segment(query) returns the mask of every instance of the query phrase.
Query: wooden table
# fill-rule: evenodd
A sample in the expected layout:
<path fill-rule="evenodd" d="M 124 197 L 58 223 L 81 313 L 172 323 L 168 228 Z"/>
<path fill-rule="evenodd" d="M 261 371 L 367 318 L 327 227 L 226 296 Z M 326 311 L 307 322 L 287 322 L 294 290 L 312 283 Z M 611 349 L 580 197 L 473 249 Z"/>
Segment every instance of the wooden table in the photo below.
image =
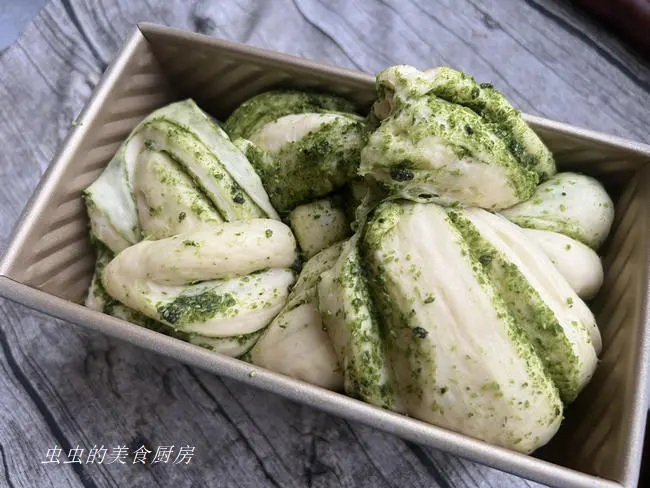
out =
<path fill-rule="evenodd" d="M 0 249 L 38 180 L 103 71 L 137 21 L 152 21 L 283 51 L 372 73 L 392 64 L 409 63 L 422 68 L 446 64 L 470 72 L 482 81 L 491 81 L 524 111 L 650 143 L 650 66 L 563 1 L 547 0 L 403 0 L 281 0 L 253 1 L 57 0 L 49 3 L 16 44 L 0 55 Z M 200 486 L 368 486 L 454 486 L 526 486 L 532 483 L 357 425 L 197 370 L 0 300 L 0 485 L 9 487 Z M 134 458 L 107 464 L 115 446 L 125 446 L 132 451 L 144 445 L 150 451 L 173 444 L 176 451 L 168 463 L 133 464 Z M 84 449 L 84 461 L 90 448 L 104 446 L 109 451 L 104 463 L 63 463 L 46 463 L 49 449 Z M 190 463 L 173 464 L 179 447 L 195 447 Z"/>

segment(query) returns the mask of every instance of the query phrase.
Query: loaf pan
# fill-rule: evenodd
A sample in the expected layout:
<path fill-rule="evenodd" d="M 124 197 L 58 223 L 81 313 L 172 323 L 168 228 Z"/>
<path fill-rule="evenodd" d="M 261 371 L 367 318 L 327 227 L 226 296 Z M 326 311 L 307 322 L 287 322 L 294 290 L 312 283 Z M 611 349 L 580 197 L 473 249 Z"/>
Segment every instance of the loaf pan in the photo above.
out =
<path fill-rule="evenodd" d="M 426 445 L 536 481 L 561 487 L 635 487 L 639 473 L 646 411 L 648 350 L 648 285 L 650 230 L 650 146 L 531 116 L 527 120 L 555 154 L 560 169 L 574 170 L 595 176 L 605 184 L 616 203 L 616 218 L 611 236 L 604 248 L 605 283 L 592 305 L 603 336 L 604 347 L 596 374 L 576 402 L 567 409 L 566 418 L 556 438 L 532 456 L 519 454 L 394 413 L 382 410 L 361 402 L 206 350 L 85 308 L 81 304 L 92 274 L 94 261 L 88 235 L 88 222 L 80 192 L 96 179 L 129 131 L 152 110 L 170 102 L 192 96 L 202 108 L 223 121 L 240 102 L 260 92 L 277 87 L 324 90 L 352 99 L 363 113 L 374 99 L 374 76 L 231 42 L 144 23 L 137 28 L 102 79 L 62 147 L 39 184 L 16 227 L 0 266 L 0 295 L 46 313 L 220 375 L 236 379 L 354 421 L 361 422 L 421 444 Z"/>

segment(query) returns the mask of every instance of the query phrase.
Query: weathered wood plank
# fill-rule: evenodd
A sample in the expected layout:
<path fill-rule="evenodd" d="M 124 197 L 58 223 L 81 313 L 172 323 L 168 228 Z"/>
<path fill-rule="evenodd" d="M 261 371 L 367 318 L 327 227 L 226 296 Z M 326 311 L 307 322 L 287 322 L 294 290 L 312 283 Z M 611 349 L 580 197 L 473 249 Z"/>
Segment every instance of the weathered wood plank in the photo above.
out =
<path fill-rule="evenodd" d="M 532 3 L 494 1 L 482 2 L 467 1 L 431 3 L 418 0 L 411 2 L 384 0 L 375 4 L 372 9 L 361 9 L 358 3 L 339 0 L 333 2 L 297 0 L 304 15 L 344 46 L 347 54 L 362 70 L 374 72 L 394 63 L 412 64 L 424 68 L 443 64 L 462 69 L 483 81 L 491 81 L 506 94 L 523 110 L 589 128 L 647 141 L 648 110 L 650 93 L 650 70 L 640 62 L 625 64 L 610 53 L 607 57 L 593 47 L 597 44 L 583 35 L 579 36 L 539 11 L 551 11 L 539 3 L 536 8 L 526 7 Z M 355 23 L 363 25 L 365 29 L 355 29 Z"/>
<path fill-rule="evenodd" d="M 445 64 L 465 69 L 483 80 L 493 81 L 524 110 L 599 130 L 648 141 L 650 68 L 622 45 L 562 2 L 552 0 L 435 2 L 413 1 L 238 0 L 234 2 L 183 1 L 157 2 L 116 0 L 82 1 L 52 1 L 15 45 L 0 56 L 0 182 L 0 248 L 35 185 L 105 68 L 137 20 L 147 20 L 214 35 L 371 72 L 395 63 L 409 63 L 422 67 Z M 252 388 L 199 371 L 96 334 L 91 334 L 6 301 L 0 301 L 0 399 L 0 484 L 14 487 L 53 486 L 411 486 L 526 486 L 532 483 L 432 450 L 416 446 L 370 428 L 350 423 Z M 71 448 L 78 445 L 88 449 L 97 444 L 110 448 L 121 443 L 132 448 L 174 444 L 196 446 L 196 455 L 190 465 L 51 465 L 41 464 L 49 447 Z"/>

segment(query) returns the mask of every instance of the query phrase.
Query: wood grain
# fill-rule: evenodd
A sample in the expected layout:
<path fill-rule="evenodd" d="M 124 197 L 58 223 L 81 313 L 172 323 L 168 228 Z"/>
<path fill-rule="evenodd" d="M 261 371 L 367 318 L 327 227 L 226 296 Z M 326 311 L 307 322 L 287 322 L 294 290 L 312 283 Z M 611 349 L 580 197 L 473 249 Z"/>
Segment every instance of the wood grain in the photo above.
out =
<path fill-rule="evenodd" d="M 650 143 L 650 67 L 564 2 L 551 0 L 468 0 L 427 2 L 423 0 L 280 0 L 192 1 L 62 0 L 49 3 L 16 44 L 0 55 L 0 212 L 0 249 L 6 241 L 15 220 L 102 73 L 137 21 L 157 22 L 372 72 L 392 64 L 407 63 L 422 67 L 445 64 L 468 71 L 482 81 L 491 81 L 525 111 Z M 12 487 L 198 486 L 359 487 L 481 486 L 490 487 L 529 486 L 533 483 L 345 421 L 121 343 L 79 329 L 7 301 L 0 301 L 0 485 Z M 196 453 L 190 465 L 42 464 L 48 448 L 102 445 L 154 448 L 159 445 L 195 445 Z"/>

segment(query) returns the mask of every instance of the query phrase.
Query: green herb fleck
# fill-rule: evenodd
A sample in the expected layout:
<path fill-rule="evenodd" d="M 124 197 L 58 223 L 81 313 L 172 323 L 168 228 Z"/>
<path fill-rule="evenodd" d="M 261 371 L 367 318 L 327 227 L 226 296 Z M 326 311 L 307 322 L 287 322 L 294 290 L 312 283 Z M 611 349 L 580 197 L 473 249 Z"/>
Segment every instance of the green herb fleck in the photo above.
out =
<path fill-rule="evenodd" d="M 427 330 L 423 328 L 418 326 L 413 329 L 413 334 L 414 338 L 425 339 L 428 335 L 428 334 Z"/>
<path fill-rule="evenodd" d="M 411 170 L 404 168 L 396 168 L 391 170 L 390 174 L 392 179 L 396 181 L 406 181 L 413 180 L 415 176 Z"/>
<path fill-rule="evenodd" d="M 479 258 L 479 262 L 483 265 L 485 266 L 491 263 L 493 259 L 494 258 L 490 255 L 486 255 L 488 254 L 484 255 L 481 255 Z"/>
<path fill-rule="evenodd" d="M 220 313 L 222 313 L 236 305 L 236 301 L 232 295 L 228 294 L 219 295 L 213 292 L 206 292 L 199 295 L 189 296 L 179 296 L 173 302 L 158 306 L 157 310 L 162 320 L 178 326 L 194 322 L 201 322 L 209 319 Z"/>

